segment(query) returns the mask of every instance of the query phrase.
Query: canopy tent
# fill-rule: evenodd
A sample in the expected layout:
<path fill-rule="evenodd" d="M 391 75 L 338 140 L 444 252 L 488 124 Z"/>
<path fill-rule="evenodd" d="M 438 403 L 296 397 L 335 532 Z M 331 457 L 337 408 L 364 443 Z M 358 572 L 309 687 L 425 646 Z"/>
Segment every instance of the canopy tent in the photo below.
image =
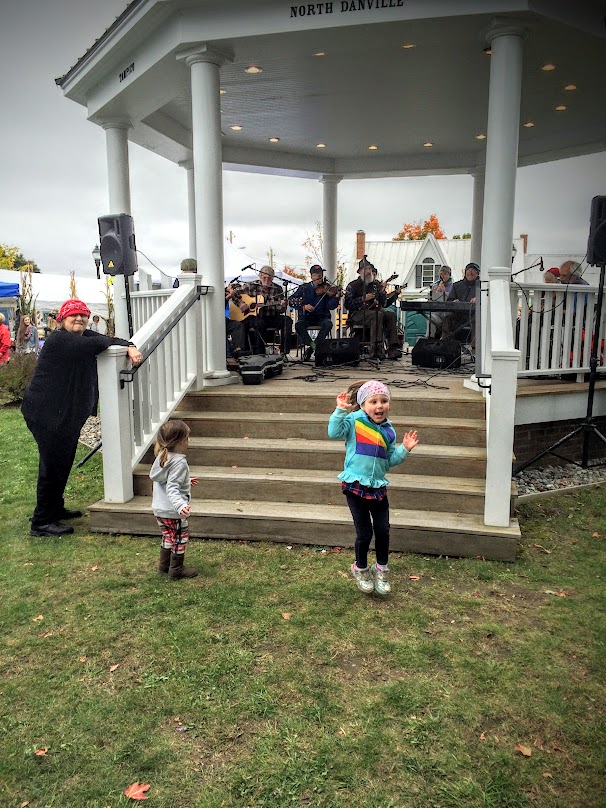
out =
<path fill-rule="evenodd" d="M 0 299 L 7 298 L 15 298 L 19 296 L 19 283 L 14 283 L 0 281 Z"/>
<path fill-rule="evenodd" d="M 32 289 L 36 310 L 40 312 L 50 312 L 57 311 L 65 300 L 70 297 L 70 277 L 65 275 L 57 275 L 35 273 L 31 274 L 32 282 Z M 106 297 L 104 292 L 105 284 L 105 279 L 76 278 L 76 287 L 78 298 L 82 299 L 89 307 L 93 314 L 98 314 L 103 317 L 108 317 Z M 19 272 L 8 270 L 0 270 L 0 289 L 4 286 L 16 287 L 16 293 L 10 297 L 18 297 L 21 278 Z"/>

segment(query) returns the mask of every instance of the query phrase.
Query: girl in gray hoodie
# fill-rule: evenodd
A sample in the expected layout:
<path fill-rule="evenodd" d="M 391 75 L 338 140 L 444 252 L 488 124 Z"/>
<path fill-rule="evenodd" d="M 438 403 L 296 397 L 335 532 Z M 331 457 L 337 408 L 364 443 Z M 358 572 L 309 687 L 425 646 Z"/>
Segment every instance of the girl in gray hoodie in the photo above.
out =
<path fill-rule="evenodd" d="M 197 570 L 183 567 L 186 545 L 189 538 L 188 516 L 190 512 L 191 485 L 197 485 L 197 478 L 191 478 L 185 452 L 188 446 L 190 430 L 187 424 L 180 420 L 171 420 L 162 425 L 158 432 L 154 449 L 156 458 L 150 472 L 150 477 L 153 482 L 152 510 L 161 529 L 161 551 L 158 569 L 159 573 L 166 573 L 172 579 L 197 577 Z"/>

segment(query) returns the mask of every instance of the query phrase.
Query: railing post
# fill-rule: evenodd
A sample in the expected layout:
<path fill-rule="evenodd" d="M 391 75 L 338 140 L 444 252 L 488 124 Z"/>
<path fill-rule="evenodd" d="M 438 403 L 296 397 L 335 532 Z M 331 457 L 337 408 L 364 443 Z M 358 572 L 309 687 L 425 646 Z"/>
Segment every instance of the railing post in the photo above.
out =
<path fill-rule="evenodd" d="M 120 371 L 126 368 L 127 349 L 123 346 L 112 346 L 97 357 L 97 363 L 101 417 L 101 433 L 103 445 L 103 462 L 104 500 L 108 502 L 125 503 L 134 497 L 132 466 L 132 456 L 133 438 L 131 385 L 120 386 Z"/>
<path fill-rule="evenodd" d="M 517 350 L 492 352 L 492 374 L 489 413 L 484 521 L 486 525 L 507 527 L 510 521 L 512 459 L 514 435 L 516 392 L 519 355 Z"/>

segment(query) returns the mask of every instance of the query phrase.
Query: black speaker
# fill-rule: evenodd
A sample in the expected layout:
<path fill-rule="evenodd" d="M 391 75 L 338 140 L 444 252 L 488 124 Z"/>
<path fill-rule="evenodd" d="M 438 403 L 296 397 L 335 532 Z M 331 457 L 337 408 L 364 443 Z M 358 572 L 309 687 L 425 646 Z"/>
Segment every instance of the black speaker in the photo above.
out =
<path fill-rule="evenodd" d="M 420 338 L 412 349 L 411 357 L 412 364 L 420 367 L 440 369 L 448 369 L 459 368 L 461 365 L 461 349 L 460 345 L 456 340 L 452 339 L 439 340 L 431 338 Z"/>
<path fill-rule="evenodd" d="M 595 196 L 592 200 L 590 218 L 590 227 L 587 251 L 587 263 L 590 265 L 601 265 L 606 264 L 606 196 Z"/>
<path fill-rule="evenodd" d="M 360 358 L 360 345 L 357 337 L 351 337 L 349 338 L 339 338 L 335 339 L 327 338 L 316 343 L 315 354 L 315 367 L 321 367 L 346 364 L 359 364 Z"/>
<path fill-rule="evenodd" d="M 101 216 L 98 219 L 101 259 L 104 273 L 113 276 L 120 275 L 131 276 L 137 271 L 137 261 L 133 218 L 127 214 Z"/>

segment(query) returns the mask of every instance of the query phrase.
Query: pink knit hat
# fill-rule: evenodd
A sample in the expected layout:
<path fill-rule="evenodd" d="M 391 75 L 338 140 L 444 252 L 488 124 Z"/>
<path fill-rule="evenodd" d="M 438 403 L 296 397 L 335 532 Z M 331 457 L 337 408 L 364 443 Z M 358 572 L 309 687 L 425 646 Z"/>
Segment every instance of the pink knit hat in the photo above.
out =
<path fill-rule="evenodd" d="M 379 395 L 385 395 L 390 401 L 391 395 L 389 389 L 383 382 L 372 380 L 363 384 L 359 389 L 356 397 L 358 405 L 361 406 L 366 399 L 372 396 Z"/>

